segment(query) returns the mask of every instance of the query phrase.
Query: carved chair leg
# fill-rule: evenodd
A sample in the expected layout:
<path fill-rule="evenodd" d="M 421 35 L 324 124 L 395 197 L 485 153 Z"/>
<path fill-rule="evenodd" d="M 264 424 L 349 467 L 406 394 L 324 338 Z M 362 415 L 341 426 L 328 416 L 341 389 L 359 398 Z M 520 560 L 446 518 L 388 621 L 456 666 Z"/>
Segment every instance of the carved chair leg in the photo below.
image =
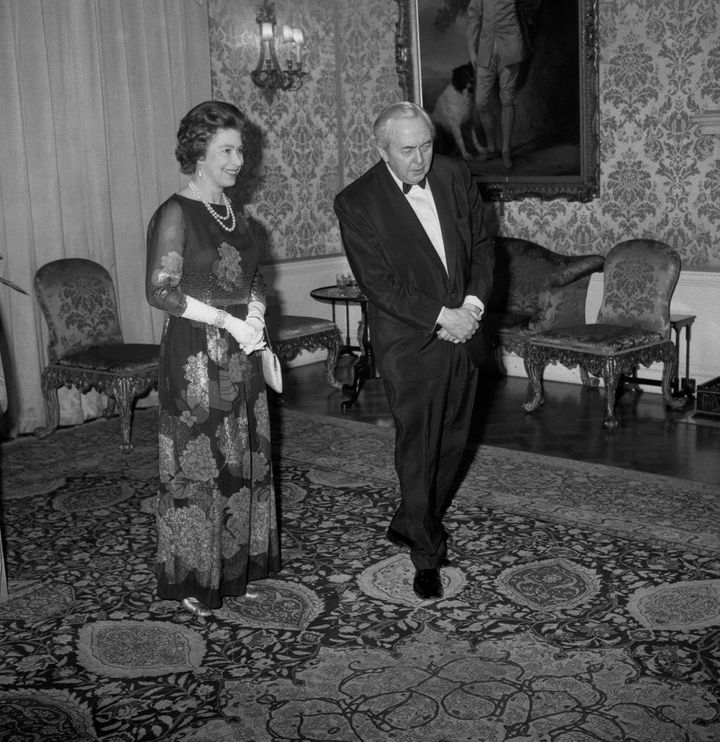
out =
<path fill-rule="evenodd" d="M 586 368 L 580 365 L 579 370 L 582 386 L 589 389 L 595 389 L 599 387 L 599 379 L 595 377 L 591 377 Z"/>
<path fill-rule="evenodd" d="M 661 385 L 663 399 L 667 408 L 675 410 L 684 408 L 688 404 L 689 399 L 682 396 L 677 398 L 673 396 L 672 388 L 672 384 L 677 374 L 677 367 L 678 363 L 676 354 L 673 352 L 663 363 L 663 369 Z"/>
<path fill-rule="evenodd" d="M 107 396 L 107 401 L 105 406 L 103 410 L 103 415 L 106 419 L 110 419 L 113 415 L 115 410 L 116 404 L 116 398 L 109 396 Z"/>
<path fill-rule="evenodd" d="M 540 407 L 544 402 L 543 374 L 545 364 L 541 362 L 524 360 L 524 366 L 530 382 L 532 393 L 532 398 L 523 405 L 523 409 L 529 413 L 534 411 Z"/>
<path fill-rule="evenodd" d="M 603 371 L 603 379 L 606 393 L 605 402 L 606 410 L 603 425 L 606 429 L 612 430 L 618 426 L 618 420 L 616 419 L 614 411 L 617 391 L 621 375 L 617 370 L 613 359 L 609 359 L 605 364 Z"/>
<path fill-rule="evenodd" d="M 343 383 L 337 380 L 335 373 L 339 354 L 340 338 L 334 338 L 328 345 L 328 352 L 326 364 L 326 374 L 328 382 L 334 389 L 342 389 Z"/>
<path fill-rule="evenodd" d="M 121 446 L 122 453 L 129 453 L 134 449 L 131 440 L 132 416 L 132 409 L 134 400 L 137 393 L 137 384 L 131 379 L 118 379 L 113 385 L 114 395 L 116 400 L 120 421 L 121 431 L 123 442 Z"/>
<path fill-rule="evenodd" d="M 47 437 L 51 434 L 58 428 L 60 415 L 59 411 L 58 388 L 54 379 L 50 378 L 48 374 L 43 374 L 41 381 L 42 392 L 46 408 L 46 427 L 39 426 L 32 432 L 36 437 L 41 438 Z"/>

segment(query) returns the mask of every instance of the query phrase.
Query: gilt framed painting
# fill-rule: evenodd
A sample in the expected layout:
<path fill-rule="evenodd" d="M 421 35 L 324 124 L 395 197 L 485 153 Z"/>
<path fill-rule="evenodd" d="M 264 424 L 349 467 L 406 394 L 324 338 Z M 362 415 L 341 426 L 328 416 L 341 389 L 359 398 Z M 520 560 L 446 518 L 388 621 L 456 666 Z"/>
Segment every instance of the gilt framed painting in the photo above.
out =
<path fill-rule="evenodd" d="M 436 121 L 436 152 L 464 158 L 487 199 L 509 201 L 532 197 L 588 201 L 599 193 L 599 164 L 597 0 L 396 0 L 398 7 L 395 52 L 399 82 L 405 98 L 423 106 Z"/>

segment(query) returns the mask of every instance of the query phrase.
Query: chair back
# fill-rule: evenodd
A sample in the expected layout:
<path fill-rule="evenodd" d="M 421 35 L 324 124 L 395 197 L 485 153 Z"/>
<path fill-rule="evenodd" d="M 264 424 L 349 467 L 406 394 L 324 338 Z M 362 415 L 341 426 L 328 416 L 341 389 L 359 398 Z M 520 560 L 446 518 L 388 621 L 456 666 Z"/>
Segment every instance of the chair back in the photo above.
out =
<path fill-rule="evenodd" d="M 670 338 L 670 302 L 680 274 L 681 264 L 679 254 L 666 243 L 650 239 L 634 239 L 619 243 L 610 250 L 604 263 L 604 291 L 597 322 L 603 324 L 611 324 L 639 328 L 659 333 L 665 338 Z"/>
<path fill-rule="evenodd" d="M 111 276 L 105 268 L 91 260 L 79 258 L 67 258 L 49 262 L 38 269 L 34 281 L 35 293 L 49 329 L 48 355 L 50 363 L 55 363 L 69 354 L 92 347 L 122 343 L 123 339 L 119 322 L 115 289 Z"/>

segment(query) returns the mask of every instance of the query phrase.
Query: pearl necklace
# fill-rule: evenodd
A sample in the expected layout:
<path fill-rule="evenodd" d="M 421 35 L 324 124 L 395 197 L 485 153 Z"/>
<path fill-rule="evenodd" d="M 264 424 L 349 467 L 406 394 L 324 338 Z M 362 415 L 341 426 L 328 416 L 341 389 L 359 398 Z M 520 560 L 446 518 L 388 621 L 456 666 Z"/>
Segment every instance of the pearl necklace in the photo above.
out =
<path fill-rule="evenodd" d="M 191 179 L 188 183 L 190 189 L 201 201 L 221 228 L 228 232 L 232 232 L 236 226 L 236 218 L 230 202 L 224 192 L 221 194 L 222 202 L 225 207 L 227 212 L 225 217 L 220 216 Z M 231 220 L 230 226 L 225 224 L 226 220 Z"/>

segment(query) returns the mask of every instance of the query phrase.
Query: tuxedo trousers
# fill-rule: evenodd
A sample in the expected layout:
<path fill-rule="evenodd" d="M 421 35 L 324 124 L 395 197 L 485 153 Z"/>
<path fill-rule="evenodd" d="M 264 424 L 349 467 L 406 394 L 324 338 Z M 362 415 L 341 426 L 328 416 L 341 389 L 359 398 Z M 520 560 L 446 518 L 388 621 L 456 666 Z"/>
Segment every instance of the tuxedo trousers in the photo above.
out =
<path fill-rule="evenodd" d="M 412 543 L 411 558 L 416 569 L 438 568 L 445 557 L 447 534 L 442 521 L 453 494 L 455 479 L 464 453 L 470 427 L 476 393 L 478 372 L 470 360 L 465 345 L 447 343 L 450 362 L 445 372 L 429 380 L 383 381 L 395 428 L 395 466 L 400 486 L 400 504 L 391 521 L 390 528 Z"/>

